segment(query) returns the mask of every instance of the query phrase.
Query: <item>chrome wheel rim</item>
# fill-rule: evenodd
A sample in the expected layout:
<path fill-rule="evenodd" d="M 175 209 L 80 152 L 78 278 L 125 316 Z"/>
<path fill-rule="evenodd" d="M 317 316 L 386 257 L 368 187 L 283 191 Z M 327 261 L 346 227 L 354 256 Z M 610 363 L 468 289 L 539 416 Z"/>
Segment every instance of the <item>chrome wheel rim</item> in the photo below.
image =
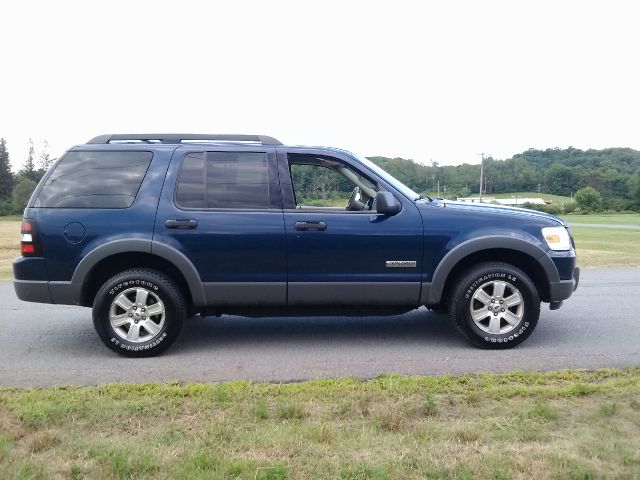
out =
<path fill-rule="evenodd" d="M 159 334 L 163 327 L 165 320 L 165 307 L 159 297 L 151 291 L 140 287 L 134 287 L 123 291 L 115 297 L 110 306 L 109 319 L 111 326 L 117 335 L 123 339 L 133 343 L 142 343 L 153 339 Z"/>
<path fill-rule="evenodd" d="M 471 317 L 476 326 L 486 333 L 497 335 L 508 333 L 515 329 L 521 323 L 524 313 L 524 299 L 519 290 L 509 282 L 495 280 L 485 283 L 478 288 L 473 295 L 470 304 Z"/>

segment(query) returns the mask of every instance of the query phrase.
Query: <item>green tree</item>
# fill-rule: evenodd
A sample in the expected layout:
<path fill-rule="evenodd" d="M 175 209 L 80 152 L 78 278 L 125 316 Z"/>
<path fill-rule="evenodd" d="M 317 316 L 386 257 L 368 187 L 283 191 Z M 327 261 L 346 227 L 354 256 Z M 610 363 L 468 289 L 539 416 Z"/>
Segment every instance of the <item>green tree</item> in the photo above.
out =
<path fill-rule="evenodd" d="M 576 188 L 577 180 L 574 170 L 570 167 L 559 163 L 555 163 L 546 171 L 545 178 L 545 182 L 548 192 L 559 195 L 567 195 Z"/>
<path fill-rule="evenodd" d="M 29 144 L 28 155 L 23 167 L 20 172 L 21 175 L 34 181 L 36 183 L 38 179 L 38 175 L 35 169 L 34 157 L 35 153 L 35 149 L 33 141 L 30 137 L 29 139 Z"/>
<path fill-rule="evenodd" d="M 628 180 L 628 184 L 629 196 L 636 202 L 640 205 L 640 171 L 634 175 Z"/>
<path fill-rule="evenodd" d="M 51 158 L 49 150 L 49 144 L 46 138 L 43 142 L 42 148 L 39 159 L 39 166 L 38 164 L 39 169 L 40 177 L 44 175 L 49 169 L 53 163 L 54 159 Z"/>
<path fill-rule="evenodd" d="M 13 191 L 13 204 L 15 212 L 18 213 L 22 212 L 26 206 L 29 199 L 36 187 L 37 183 L 33 180 L 29 178 L 25 177 L 20 177 L 18 180 Z"/>
<path fill-rule="evenodd" d="M 575 195 L 575 201 L 577 205 L 582 211 L 587 212 L 591 212 L 599 210 L 602 202 L 601 194 L 597 190 L 592 187 L 586 187 L 577 191 Z"/>
<path fill-rule="evenodd" d="M 10 199 L 11 197 L 13 186 L 13 175 L 10 168 L 9 154 L 7 148 L 5 138 L 0 138 L 0 201 L 5 201 Z"/>
<path fill-rule="evenodd" d="M 461 198 L 469 197 L 471 194 L 471 190 L 465 186 L 458 191 L 458 197 L 463 197 Z"/>

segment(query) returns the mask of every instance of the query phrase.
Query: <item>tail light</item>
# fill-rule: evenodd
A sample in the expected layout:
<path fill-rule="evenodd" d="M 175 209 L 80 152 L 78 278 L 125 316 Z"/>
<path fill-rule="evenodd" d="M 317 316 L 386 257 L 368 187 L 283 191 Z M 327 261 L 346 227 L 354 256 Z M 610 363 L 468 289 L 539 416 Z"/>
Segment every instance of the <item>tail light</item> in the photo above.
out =
<path fill-rule="evenodd" d="M 21 252 L 22 256 L 36 256 L 40 255 L 40 247 L 37 232 L 36 222 L 33 220 L 23 220 L 21 228 Z"/>

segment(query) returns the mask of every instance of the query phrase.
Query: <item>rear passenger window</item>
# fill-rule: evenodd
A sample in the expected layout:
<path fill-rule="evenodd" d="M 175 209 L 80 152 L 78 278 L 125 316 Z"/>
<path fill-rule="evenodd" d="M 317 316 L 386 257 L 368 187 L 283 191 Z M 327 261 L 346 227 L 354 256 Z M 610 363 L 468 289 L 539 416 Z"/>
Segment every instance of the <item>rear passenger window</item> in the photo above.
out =
<path fill-rule="evenodd" d="M 183 161 L 176 189 L 176 205 L 185 208 L 204 209 L 227 208 L 250 209 L 270 209 L 269 194 L 269 183 L 267 157 L 265 153 L 243 152 L 199 152 L 187 154 Z"/>
<path fill-rule="evenodd" d="M 134 201 L 152 158 L 152 152 L 94 151 L 69 152 L 59 162 L 47 180 L 34 203 L 33 207 L 52 208 L 129 208 Z"/>

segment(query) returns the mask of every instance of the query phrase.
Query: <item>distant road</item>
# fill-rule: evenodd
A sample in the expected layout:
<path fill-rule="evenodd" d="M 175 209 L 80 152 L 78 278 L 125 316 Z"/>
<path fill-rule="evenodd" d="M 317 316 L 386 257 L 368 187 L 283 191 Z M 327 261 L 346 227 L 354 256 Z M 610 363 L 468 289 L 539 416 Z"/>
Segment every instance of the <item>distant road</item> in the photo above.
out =
<path fill-rule="evenodd" d="M 252 319 L 225 316 L 221 318 L 189 319 L 179 341 L 163 356 L 146 359 L 125 359 L 105 348 L 94 333 L 90 310 L 78 307 L 32 304 L 19 301 L 15 296 L 10 282 L 0 282 L 0 386 L 90 385 L 111 382 L 134 382 L 251 380 L 284 382 L 327 377 L 351 376 L 369 378 L 383 373 L 432 374 L 471 372 L 502 372 L 521 369 L 540 370 L 640 366 L 640 269 L 584 269 L 579 289 L 560 310 L 553 312 L 544 307 L 538 328 L 523 345 L 508 351 L 486 351 L 470 347 L 459 337 L 444 317 L 421 309 L 401 316 L 346 318 L 290 318 Z"/>
<path fill-rule="evenodd" d="M 631 225 L 609 224 L 597 224 L 575 223 L 567 223 L 571 227 L 583 227 L 606 228 L 617 229 L 636 230 L 640 230 L 640 226 L 636 225 Z"/>

